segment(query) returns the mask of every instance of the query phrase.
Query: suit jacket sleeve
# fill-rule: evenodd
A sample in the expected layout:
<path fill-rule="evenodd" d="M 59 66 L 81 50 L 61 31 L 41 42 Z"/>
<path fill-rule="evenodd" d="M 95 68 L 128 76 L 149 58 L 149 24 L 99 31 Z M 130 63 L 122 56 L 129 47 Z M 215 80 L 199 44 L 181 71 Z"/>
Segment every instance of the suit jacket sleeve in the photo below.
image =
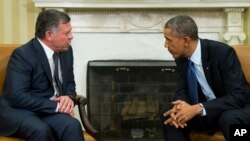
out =
<path fill-rule="evenodd" d="M 208 118 L 210 119 L 217 118 L 218 115 L 223 112 L 227 110 L 237 109 L 243 107 L 245 103 L 246 97 L 244 93 L 244 88 L 246 84 L 246 82 L 244 78 L 244 74 L 241 68 L 241 66 L 237 56 L 234 50 L 231 47 L 221 48 L 222 51 L 219 49 L 216 51 L 220 53 L 220 54 L 213 57 L 213 59 L 211 55 L 210 67 L 210 71 L 212 84 L 211 87 L 216 97 L 217 98 L 210 101 L 204 102 L 203 104 L 206 110 Z"/>
<path fill-rule="evenodd" d="M 63 87 L 65 88 L 64 93 L 66 95 L 70 95 L 74 97 L 76 96 L 76 92 L 75 88 L 76 86 L 74 77 L 74 73 L 72 72 L 74 72 L 73 65 L 74 67 L 73 62 L 74 64 L 73 55 L 73 51 L 71 46 L 68 51 L 62 54 L 62 58 L 63 57 L 61 61 L 62 61 L 63 67 L 64 67 L 62 71 L 63 71 L 63 77 L 64 75 L 63 82 Z"/>
<path fill-rule="evenodd" d="M 17 48 L 13 53 L 10 59 L 7 69 L 7 73 L 5 82 L 5 86 L 4 95 L 9 101 L 12 106 L 16 108 L 25 109 L 37 113 L 54 113 L 57 106 L 57 102 L 51 101 L 49 98 L 53 96 L 53 87 L 46 76 L 44 72 L 45 72 L 41 65 L 37 60 L 32 51 L 26 52 L 31 49 L 29 48 L 25 50 Z"/>

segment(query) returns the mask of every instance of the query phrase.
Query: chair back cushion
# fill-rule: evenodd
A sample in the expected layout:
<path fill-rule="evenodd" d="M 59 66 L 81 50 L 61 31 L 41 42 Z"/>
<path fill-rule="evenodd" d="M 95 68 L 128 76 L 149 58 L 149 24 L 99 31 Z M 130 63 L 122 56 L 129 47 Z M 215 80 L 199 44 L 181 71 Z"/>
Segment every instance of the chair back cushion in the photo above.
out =
<path fill-rule="evenodd" d="M 239 45 L 237 46 L 233 46 L 233 47 L 235 50 L 240 62 L 244 73 L 247 81 L 250 85 L 250 46 L 244 45 Z"/>
<path fill-rule="evenodd" d="M 20 46 L 21 45 L 15 44 L 0 44 L 0 95 L 2 95 L 3 87 L 3 85 L 5 77 L 7 64 L 9 60 L 10 56 L 14 49 Z"/>

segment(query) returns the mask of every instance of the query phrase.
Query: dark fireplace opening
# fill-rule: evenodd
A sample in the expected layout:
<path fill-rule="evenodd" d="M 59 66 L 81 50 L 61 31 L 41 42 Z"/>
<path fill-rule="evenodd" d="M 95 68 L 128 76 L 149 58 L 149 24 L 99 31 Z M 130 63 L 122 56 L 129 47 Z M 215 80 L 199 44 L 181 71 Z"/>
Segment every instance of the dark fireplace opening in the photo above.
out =
<path fill-rule="evenodd" d="M 100 133 L 100 141 L 127 141 L 131 140 L 148 141 L 159 141 L 163 140 L 162 126 L 159 117 L 159 109 L 161 105 L 172 100 L 174 94 L 175 94 L 177 83 L 177 78 L 176 65 L 174 61 L 156 60 L 97 60 L 93 61 L 89 61 L 87 69 L 87 86 L 88 108 L 88 115 L 92 124 Z"/>

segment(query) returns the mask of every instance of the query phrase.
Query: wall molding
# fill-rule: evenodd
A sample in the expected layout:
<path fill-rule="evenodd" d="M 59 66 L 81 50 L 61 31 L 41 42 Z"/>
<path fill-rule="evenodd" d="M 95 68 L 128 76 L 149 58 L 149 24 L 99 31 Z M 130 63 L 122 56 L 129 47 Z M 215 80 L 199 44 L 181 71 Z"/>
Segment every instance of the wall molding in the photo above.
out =
<path fill-rule="evenodd" d="M 222 9 L 194 9 L 196 10 L 190 9 L 147 9 L 143 9 L 124 10 L 126 9 L 119 10 L 115 10 L 99 9 L 95 10 L 75 9 L 69 9 L 71 10 L 66 10 L 72 18 L 72 24 L 74 28 L 73 31 L 76 32 L 106 32 L 104 33 L 111 32 L 143 32 L 147 33 L 148 32 L 162 32 L 163 27 L 166 21 L 172 17 L 178 14 L 187 14 L 193 17 L 197 22 L 200 31 L 204 32 L 209 31 L 205 28 L 207 28 L 212 32 L 216 31 L 217 32 L 222 32 L 226 29 L 224 27 L 225 21 L 225 14 Z M 207 16 L 207 19 L 203 18 Z M 208 21 L 212 19 L 214 21 Z"/>
<path fill-rule="evenodd" d="M 60 7 L 69 8 L 67 7 L 76 8 L 92 9 L 101 8 L 115 9 L 120 8 L 120 9 L 135 8 L 184 8 L 182 7 L 191 8 L 198 8 L 196 7 L 205 8 L 221 8 L 238 7 L 247 8 L 245 7 L 250 7 L 250 3 L 249 0 L 236 0 L 238 1 L 232 0 L 189 0 L 188 2 L 185 0 L 132 0 L 134 1 L 128 0 L 32 0 L 35 2 L 35 6 L 38 7 Z"/>
<path fill-rule="evenodd" d="M 73 32 L 82 33 L 94 33 L 98 32 L 105 33 L 137 33 L 135 32 L 144 33 L 151 33 L 162 32 L 162 29 L 166 21 L 173 16 L 179 14 L 186 14 L 192 16 L 197 22 L 200 32 L 216 32 L 219 36 L 219 40 L 232 44 L 243 44 L 246 38 L 246 34 L 244 32 L 244 12 L 246 7 L 250 7 L 250 1 L 248 0 L 191 0 L 187 3 L 186 0 L 132 0 L 70 0 L 33 0 L 36 7 L 48 9 L 56 9 L 67 12 L 72 18 Z"/>

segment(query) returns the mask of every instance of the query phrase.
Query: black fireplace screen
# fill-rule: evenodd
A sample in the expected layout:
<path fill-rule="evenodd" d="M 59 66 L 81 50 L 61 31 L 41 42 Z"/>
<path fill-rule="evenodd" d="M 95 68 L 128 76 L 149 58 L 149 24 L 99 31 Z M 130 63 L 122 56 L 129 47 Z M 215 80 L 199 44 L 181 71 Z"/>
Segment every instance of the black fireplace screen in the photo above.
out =
<path fill-rule="evenodd" d="M 159 141 L 163 140 L 162 127 L 159 117 L 159 109 L 162 104 L 171 101 L 176 90 L 177 76 L 175 61 L 151 60 L 97 60 L 88 62 L 87 75 L 87 88 L 88 108 L 88 114 L 92 124 L 100 133 L 100 141 L 127 141 L 131 140 L 148 141 Z"/>

